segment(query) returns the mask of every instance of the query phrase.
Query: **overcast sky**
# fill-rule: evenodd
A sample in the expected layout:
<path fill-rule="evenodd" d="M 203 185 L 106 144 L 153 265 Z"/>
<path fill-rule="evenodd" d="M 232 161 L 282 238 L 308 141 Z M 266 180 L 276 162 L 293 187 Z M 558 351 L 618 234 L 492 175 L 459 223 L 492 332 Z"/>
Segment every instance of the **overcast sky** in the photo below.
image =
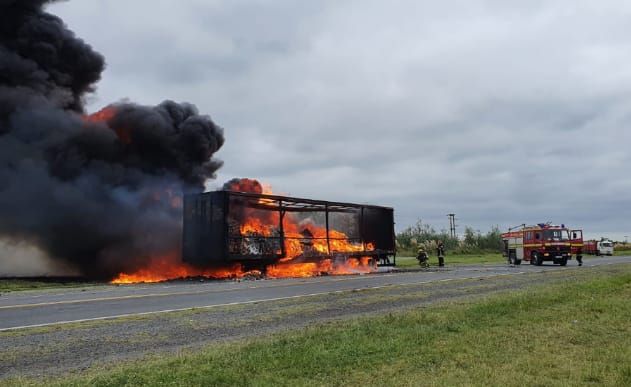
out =
<path fill-rule="evenodd" d="M 439 229 L 448 227 L 447 213 L 456 212 L 460 226 L 469 225 L 484 232 L 493 225 L 507 226 L 548 221 L 585 229 L 588 236 L 631 237 L 631 131 L 631 1 L 418 1 L 336 1 L 82 0 L 53 4 L 48 10 L 62 17 L 73 31 L 106 56 L 107 68 L 88 106 L 91 111 L 121 99 L 152 105 L 167 99 L 191 102 L 225 128 L 226 144 L 217 156 L 226 162 L 212 188 L 233 177 L 252 177 L 271 184 L 276 191 L 294 196 L 394 206 L 398 230 L 421 218 Z"/>

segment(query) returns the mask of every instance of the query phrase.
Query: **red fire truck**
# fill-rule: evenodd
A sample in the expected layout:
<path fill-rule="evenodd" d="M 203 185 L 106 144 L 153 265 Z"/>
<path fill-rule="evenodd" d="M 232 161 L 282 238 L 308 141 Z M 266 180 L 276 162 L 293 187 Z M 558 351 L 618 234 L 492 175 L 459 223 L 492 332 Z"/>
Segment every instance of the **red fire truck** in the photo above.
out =
<path fill-rule="evenodd" d="M 522 260 L 529 261 L 531 265 L 542 265 L 544 261 L 548 261 L 565 266 L 571 258 L 571 245 L 569 231 L 564 225 L 559 226 L 548 223 L 541 223 L 539 224 L 530 226 L 522 225 L 512 228 L 508 232 L 501 235 L 503 242 L 503 254 L 507 259 L 510 264 L 518 265 L 521 264 Z"/>

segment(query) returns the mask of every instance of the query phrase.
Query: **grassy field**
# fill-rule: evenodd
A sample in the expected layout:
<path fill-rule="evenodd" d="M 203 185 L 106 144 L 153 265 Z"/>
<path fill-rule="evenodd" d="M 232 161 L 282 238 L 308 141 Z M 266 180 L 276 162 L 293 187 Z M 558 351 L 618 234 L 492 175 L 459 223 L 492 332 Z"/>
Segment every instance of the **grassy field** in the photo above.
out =
<path fill-rule="evenodd" d="M 501 253 L 485 253 L 483 254 L 461 254 L 463 255 L 447 254 L 445 257 L 445 261 L 446 265 L 453 264 L 472 264 L 495 263 L 499 263 L 506 262 L 506 259 L 502 257 Z M 415 257 L 409 256 L 397 256 L 396 259 L 397 267 L 405 269 L 408 268 L 419 268 L 419 264 Z M 429 257 L 430 265 L 434 266 L 438 265 L 438 259 L 435 255 Z"/>
<path fill-rule="evenodd" d="M 82 282 L 71 280 L 42 280 L 20 279 L 0 279 L 0 293 L 39 289 L 47 289 L 89 286 L 94 285 L 97 283 Z"/>
<path fill-rule="evenodd" d="M 548 286 L 475 301 L 445 304 L 388 315 L 317 325 L 301 331 L 241 342 L 213 345 L 200 352 L 137 361 L 113 369 L 88 371 L 87 375 L 60 380 L 46 380 L 45 385 L 105 386 L 134 385 L 436 385 L 486 385 L 511 386 L 534 385 L 631 385 L 631 288 L 631 265 L 626 265 L 614 276 L 597 275 L 587 282 Z M 16 385 L 31 384 L 28 379 L 13 380 Z"/>
<path fill-rule="evenodd" d="M 466 254 L 456 255 L 458 254 L 451 255 L 447 254 L 445 257 L 445 261 L 446 265 L 453 264 L 473 264 L 496 263 L 506 263 L 506 259 L 499 253 L 485 253 L 483 254 Z M 420 267 L 415 257 L 407 256 L 397 256 L 396 260 L 398 268 L 405 269 L 411 269 Z M 614 251 L 614 256 L 631 256 L 631 251 Z M 436 256 L 430 256 L 430 266 L 438 266 L 438 260 Z M 604 256 L 585 255 L 584 258 L 601 258 Z"/>

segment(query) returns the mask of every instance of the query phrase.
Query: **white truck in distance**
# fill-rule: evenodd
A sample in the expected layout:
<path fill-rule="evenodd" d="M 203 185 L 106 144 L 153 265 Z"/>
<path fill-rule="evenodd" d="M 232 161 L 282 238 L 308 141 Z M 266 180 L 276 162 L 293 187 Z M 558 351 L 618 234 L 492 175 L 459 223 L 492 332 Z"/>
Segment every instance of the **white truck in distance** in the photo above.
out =
<path fill-rule="evenodd" d="M 603 238 L 599 241 L 592 240 L 584 242 L 584 246 L 583 250 L 586 254 L 597 255 L 604 255 L 613 256 L 613 242 L 608 239 Z"/>

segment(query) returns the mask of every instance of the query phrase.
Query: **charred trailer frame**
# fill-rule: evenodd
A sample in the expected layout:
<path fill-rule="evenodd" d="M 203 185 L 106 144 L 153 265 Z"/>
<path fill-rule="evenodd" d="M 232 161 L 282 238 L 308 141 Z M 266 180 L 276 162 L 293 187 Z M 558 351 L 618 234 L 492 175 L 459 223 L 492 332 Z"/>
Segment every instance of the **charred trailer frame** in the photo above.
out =
<path fill-rule="evenodd" d="M 394 266 L 396 262 L 396 251 L 393 208 L 387 207 L 306 199 L 273 195 L 226 191 L 215 191 L 184 196 L 184 209 L 182 255 L 184 262 L 197 266 L 206 267 L 238 263 L 247 268 L 264 269 L 266 265 L 278 263 L 289 256 L 287 246 L 299 246 L 303 252 L 297 259 L 301 262 L 329 259 L 342 259 L 367 257 L 380 266 Z M 265 226 L 266 232 L 247 232 L 247 225 L 252 219 Z M 307 223 L 326 231 L 315 235 L 308 231 L 309 227 L 297 231 L 296 227 L 300 228 Z M 342 251 L 337 247 L 342 242 L 353 245 L 352 251 Z"/>

